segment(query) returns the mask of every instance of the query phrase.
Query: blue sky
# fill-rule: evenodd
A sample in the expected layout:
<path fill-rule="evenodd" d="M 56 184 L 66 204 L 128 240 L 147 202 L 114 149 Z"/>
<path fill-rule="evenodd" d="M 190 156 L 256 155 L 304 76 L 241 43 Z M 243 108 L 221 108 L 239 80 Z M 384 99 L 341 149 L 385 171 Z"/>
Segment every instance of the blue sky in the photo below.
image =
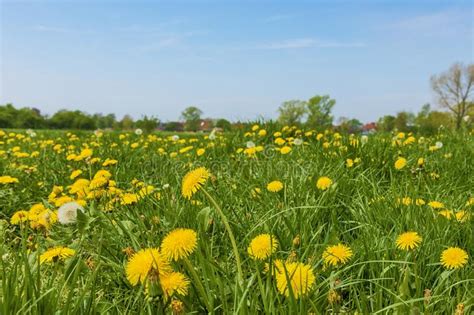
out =
<path fill-rule="evenodd" d="M 429 84 L 430 75 L 445 71 L 455 61 L 473 63 L 473 5 L 471 1 L 192 1 L 1 1 L 1 78 L 0 103 L 12 102 L 16 106 L 36 107 L 49 114 L 63 108 L 105 113 L 114 112 L 119 118 L 126 113 L 138 118 L 143 114 L 154 115 L 163 120 L 176 120 L 186 106 L 195 105 L 201 108 L 205 116 L 232 119 L 276 118 L 278 106 L 286 99 L 307 99 L 316 94 L 330 94 L 337 102 L 334 111 L 336 116 L 355 117 L 367 123 L 382 115 L 404 110 L 418 111 L 424 103 L 435 101 Z"/>

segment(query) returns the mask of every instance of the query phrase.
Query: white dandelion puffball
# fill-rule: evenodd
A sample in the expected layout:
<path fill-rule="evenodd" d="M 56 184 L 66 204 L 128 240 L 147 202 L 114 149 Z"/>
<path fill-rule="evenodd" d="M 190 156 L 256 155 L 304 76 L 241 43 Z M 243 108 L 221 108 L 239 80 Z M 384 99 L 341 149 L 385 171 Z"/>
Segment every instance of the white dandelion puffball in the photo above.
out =
<path fill-rule="evenodd" d="M 77 219 L 77 211 L 79 210 L 83 212 L 85 212 L 84 211 L 83 207 L 76 202 L 69 202 L 64 204 L 58 209 L 57 214 L 58 220 L 60 223 L 65 225 L 75 223 Z"/>
<path fill-rule="evenodd" d="M 211 140 L 215 140 L 216 138 L 216 128 L 214 128 L 211 132 L 208 138 Z"/>
<path fill-rule="evenodd" d="M 443 147 L 443 143 L 439 141 L 435 143 L 435 146 L 439 149 L 441 149 Z"/>
<path fill-rule="evenodd" d="M 367 143 L 369 139 L 367 135 L 363 135 L 362 137 L 361 135 L 361 142 L 362 144 L 366 144 Z"/>
<path fill-rule="evenodd" d="M 142 129 L 138 128 L 135 130 L 135 134 L 138 135 L 142 135 L 143 132 Z"/>
<path fill-rule="evenodd" d="M 246 143 L 246 147 L 249 148 L 254 148 L 255 147 L 255 143 L 251 141 L 249 141 Z"/>
<path fill-rule="evenodd" d="M 178 135 L 174 135 L 170 138 L 174 141 L 178 141 L 179 140 L 179 136 Z"/>
<path fill-rule="evenodd" d="M 303 144 L 303 140 L 299 138 L 295 138 L 297 139 L 294 139 L 293 144 L 297 146 L 299 146 Z"/>

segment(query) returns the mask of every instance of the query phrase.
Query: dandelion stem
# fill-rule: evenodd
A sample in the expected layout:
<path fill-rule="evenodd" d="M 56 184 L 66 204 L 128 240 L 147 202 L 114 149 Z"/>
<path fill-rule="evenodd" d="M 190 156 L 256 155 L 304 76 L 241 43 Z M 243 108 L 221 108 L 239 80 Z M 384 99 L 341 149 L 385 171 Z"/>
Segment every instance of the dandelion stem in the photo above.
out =
<path fill-rule="evenodd" d="M 236 242 L 234 235 L 227 219 L 227 218 L 220 207 L 212 196 L 203 188 L 201 189 L 216 209 L 217 213 L 218 212 L 229 235 L 230 240 L 233 248 L 234 255 L 236 259 L 237 269 L 238 276 L 240 284 L 243 284 L 243 274 L 241 265 L 241 261 Z"/>
<path fill-rule="evenodd" d="M 194 268 L 190 262 L 187 258 L 184 258 L 183 260 L 188 270 L 193 278 L 199 292 L 202 297 L 203 300 L 205 305 L 209 312 L 211 312 L 212 308 L 210 304 L 209 305 L 208 297 L 206 293 L 202 283 Z"/>

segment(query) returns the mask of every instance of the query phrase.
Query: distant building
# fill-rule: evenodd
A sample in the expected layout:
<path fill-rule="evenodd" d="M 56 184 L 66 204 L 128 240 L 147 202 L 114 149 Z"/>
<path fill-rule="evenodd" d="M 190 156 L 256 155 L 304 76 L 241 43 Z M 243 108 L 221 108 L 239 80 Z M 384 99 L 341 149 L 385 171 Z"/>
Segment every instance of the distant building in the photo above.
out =
<path fill-rule="evenodd" d="M 366 133 L 371 132 L 372 132 L 376 131 L 377 127 L 377 124 L 374 122 L 370 122 L 372 123 L 368 123 L 362 126 L 362 131 Z"/>

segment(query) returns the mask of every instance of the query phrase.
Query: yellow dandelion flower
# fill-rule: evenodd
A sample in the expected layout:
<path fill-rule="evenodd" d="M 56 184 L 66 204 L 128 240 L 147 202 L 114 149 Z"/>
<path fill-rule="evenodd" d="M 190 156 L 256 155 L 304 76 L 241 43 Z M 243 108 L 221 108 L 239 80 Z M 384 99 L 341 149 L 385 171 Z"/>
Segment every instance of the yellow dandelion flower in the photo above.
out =
<path fill-rule="evenodd" d="M 109 166 L 110 165 L 115 165 L 119 162 L 117 160 L 113 159 L 105 158 L 107 159 L 103 162 L 102 166 L 105 167 Z"/>
<path fill-rule="evenodd" d="M 337 266 L 338 264 L 342 265 L 348 262 L 349 260 L 353 255 L 351 248 L 343 244 L 339 243 L 339 244 L 331 246 L 328 246 L 323 253 L 323 259 L 325 264 L 328 265 Z"/>
<path fill-rule="evenodd" d="M 196 152 L 198 156 L 202 156 L 205 152 L 206 150 L 203 148 L 199 148 Z"/>
<path fill-rule="evenodd" d="M 460 248 L 456 247 L 450 247 L 442 252 L 441 257 L 441 263 L 445 268 L 450 269 L 456 269 L 461 268 L 465 265 L 466 265 L 468 260 L 468 256 L 467 252 Z"/>
<path fill-rule="evenodd" d="M 326 190 L 331 186 L 333 182 L 329 177 L 323 176 L 318 179 L 316 185 L 318 189 L 322 190 Z"/>
<path fill-rule="evenodd" d="M 288 146 L 285 146 L 280 149 L 280 153 L 283 155 L 290 153 L 292 150 L 292 148 Z"/>
<path fill-rule="evenodd" d="M 455 216 L 457 221 L 460 222 L 464 222 L 468 220 L 469 220 L 470 216 L 470 213 L 469 213 L 464 210 L 459 210 L 461 211 L 456 212 Z"/>
<path fill-rule="evenodd" d="M 179 228 L 170 232 L 163 240 L 161 246 L 161 251 L 164 257 L 170 260 L 176 261 L 180 259 L 186 258 L 193 253 L 196 248 L 197 244 L 197 233 L 191 229 L 187 229 Z"/>
<path fill-rule="evenodd" d="M 417 198 L 415 204 L 416 202 L 416 205 L 420 206 L 425 204 L 426 203 L 423 199 L 419 198 Z"/>
<path fill-rule="evenodd" d="M 293 296 L 297 299 L 300 297 L 304 296 L 310 291 L 313 286 L 315 282 L 315 277 L 312 270 L 311 266 L 298 262 L 290 262 L 283 265 L 282 271 L 277 273 L 276 276 L 277 288 L 280 293 L 281 294 L 289 297 L 292 291 Z"/>
<path fill-rule="evenodd" d="M 400 157 L 396 160 L 394 165 L 397 170 L 401 170 L 402 169 L 406 166 L 407 162 L 406 158 Z"/>
<path fill-rule="evenodd" d="M 0 176 L 0 184 L 6 184 L 17 183 L 20 181 L 17 178 L 6 175 L 4 176 Z"/>
<path fill-rule="evenodd" d="M 182 194 L 184 198 L 190 199 L 205 183 L 210 176 L 209 172 L 205 167 L 200 167 L 187 173 L 184 177 L 182 181 Z"/>
<path fill-rule="evenodd" d="M 396 241 L 396 244 L 397 248 L 405 250 L 410 250 L 415 248 L 418 247 L 422 240 L 422 237 L 416 232 L 406 232 L 399 235 Z"/>
<path fill-rule="evenodd" d="M 164 275 L 160 277 L 160 284 L 163 291 L 165 297 L 168 298 L 176 294 L 183 296 L 187 295 L 188 289 L 190 283 L 186 276 L 179 272 L 171 272 L 171 273 Z"/>
<path fill-rule="evenodd" d="M 432 208 L 435 209 L 443 208 L 444 206 L 445 205 L 441 202 L 437 201 L 431 201 L 427 204 Z"/>
<path fill-rule="evenodd" d="M 19 210 L 13 214 L 10 220 L 10 223 L 13 225 L 17 225 L 28 220 L 29 212 L 24 210 Z"/>
<path fill-rule="evenodd" d="M 171 271 L 171 266 L 167 260 L 160 252 L 158 248 L 149 248 L 145 249 L 142 249 L 133 255 L 129 260 L 126 267 L 126 275 L 129 282 L 134 286 L 140 283 L 144 284 L 146 280 L 157 281 L 160 276 L 168 275 Z"/>
<path fill-rule="evenodd" d="M 70 179 L 74 179 L 80 175 L 82 174 L 82 170 L 75 170 L 71 173 L 70 178 Z"/>
<path fill-rule="evenodd" d="M 283 189 L 283 183 L 280 181 L 273 181 L 269 183 L 268 182 L 267 189 L 268 191 L 273 192 L 278 192 Z"/>
<path fill-rule="evenodd" d="M 349 168 L 353 167 L 354 163 L 355 162 L 351 159 L 346 159 L 346 167 Z"/>
<path fill-rule="evenodd" d="M 250 257 L 257 260 L 262 260 L 267 258 L 273 254 L 277 250 L 278 246 L 278 242 L 275 237 L 269 234 L 261 234 L 252 239 L 247 251 Z"/>
<path fill-rule="evenodd" d="M 40 263 L 42 264 L 46 262 L 47 263 L 55 262 L 57 261 L 64 260 L 67 258 L 71 257 L 75 254 L 75 250 L 65 247 L 63 247 L 59 246 L 59 247 L 50 248 L 40 256 Z"/>

